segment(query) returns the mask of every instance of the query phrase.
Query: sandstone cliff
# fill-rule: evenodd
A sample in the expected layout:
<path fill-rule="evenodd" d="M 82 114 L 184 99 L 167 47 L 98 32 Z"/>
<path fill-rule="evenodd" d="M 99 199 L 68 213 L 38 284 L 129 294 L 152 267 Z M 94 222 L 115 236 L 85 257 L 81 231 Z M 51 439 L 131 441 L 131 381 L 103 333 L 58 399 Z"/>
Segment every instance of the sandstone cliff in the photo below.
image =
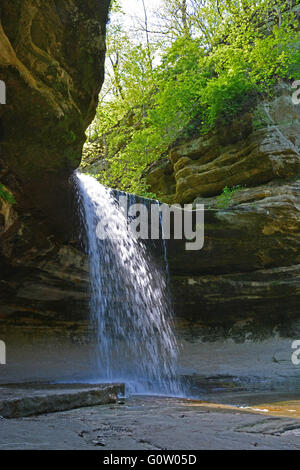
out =
<path fill-rule="evenodd" d="M 18 333 L 14 327 L 33 329 L 56 325 L 63 321 L 65 329 L 75 320 L 86 319 L 87 266 L 84 256 L 71 246 L 73 239 L 76 246 L 76 221 L 73 216 L 72 197 L 69 181 L 69 177 L 80 162 L 86 129 L 94 117 L 99 93 L 104 77 L 105 38 L 109 0 L 18 0 L 14 1 L 2 0 L 0 7 L 0 77 L 6 84 L 6 104 L 0 106 L 0 180 L 2 191 L 0 201 L 0 307 L 1 339 L 5 340 L 12 327 L 15 337 Z M 84 297 L 85 309 L 81 308 Z"/>
<path fill-rule="evenodd" d="M 9 356 L 13 366 L 11 376 L 22 378 L 24 361 L 30 366 L 24 377 L 34 376 L 34 360 L 39 362 L 42 348 L 36 340 L 41 334 L 47 338 L 46 364 L 48 368 L 52 352 L 59 344 L 50 337 L 68 336 L 75 345 L 86 335 L 88 304 L 88 268 L 85 255 L 80 249 L 74 220 L 69 177 L 80 161 L 85 129 L 93 118 L 99 90 L 102 82 L 105 50 L 105 29 L 109 2 L 94 0 L 15 0 L 2 0 L 0 8 L 0 78 L 6 82 L 7 104 L 0 107 L 0 337 L 12 348 Z M 181 338 L 187 342 L 185 367 L 197 372 L 211 374 L 215 367 L 206 354 L 215 353 L 223 339 L 242 344 L 250 340 L 259 341 L 280 337 L 290 339 L 299 337 L 300 209 L 300 107 L 292 104 L 290 83 L 278 87 L 272 100 L 261 99 L 253 112 L 248 112 L 230 125 L 171 149 L 168 157 L 151 168 L 147 178 L 152 190 L 167 203 L 205 203 L 205 246 L 200 252 L 185 252 L 183 243 L 175 240 L 169 243 L 169 262 L 177 325 Z M 232 349 L 218 362 L 219 370 L 228 372 L 233 353 L 252 367 L 252 375 L 258 373 L 258 367 L 249 361 L 257 349 Z M 60 375 L 59 360 L 63 370 L 73 371 L 70 365 L 66 366 L 57 348 L 55 362 L 51 362 L 52 371 L 39 372 L 39 377 Z M 273 360 L 268 351 L 266 364 L 279 364 L 277 357 Z M 228 197 L 219 198 L 225 186 L 230 189 Z M 200 340 L 202 350 L 192 348 Z M 20 354 L 15 347 L 23 342 Z M 261 355 L 263 365 L 266 355 L 264 351 Z M 213 351 L 209 349 L 209 342 L 213 342 Z"/>
<path fill-rule="evenodd" d="M 222 336 L 244 342 L 245 338 L 263 339 L 276 333 L 298 337 L 297 322 L 299 318 L 300 219 L 300 106 L 293 105 L 291 84 L 279 85 L 272 100 L 260 100 L 253 112 L 246 114 L 226 128 L 219 128 L 209 135 L 186 142 L 170 150 L 169 159 L 159 163 L 147 176 L 152 190 L 167 202 L 205 204 L 205 246 L 200 252 L 187 252 L 179 241 L 170 242 L 169 261 L 173 277 L 173 292 L 182 324 L 191 335 L 200 335 L 211 341 Z M 221 194 L 224 187 L 229 191 Z"/>

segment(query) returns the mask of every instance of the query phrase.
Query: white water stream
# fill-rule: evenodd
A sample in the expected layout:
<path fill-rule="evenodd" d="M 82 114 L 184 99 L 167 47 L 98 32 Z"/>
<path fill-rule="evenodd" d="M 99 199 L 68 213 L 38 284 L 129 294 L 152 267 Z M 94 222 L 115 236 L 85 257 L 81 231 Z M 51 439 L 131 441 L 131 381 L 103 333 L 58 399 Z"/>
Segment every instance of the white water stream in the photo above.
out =
<path fill-rule="evenodd" d="M 133 237 L 128 229 L 127 217 L 120 208 L 111 190 L 105 187 L 92 177 L 76 172 L 76 177 L 82 221 L 85 229 L 90 268 L 91 299 L 90 304 L 91 325 L 96 333 L 96 343 L 94 373 L 93 379 L 101 381 L 121 381 L 127 383 L 129 390 L 135 393 L 153 393 L 177 395 L 181 392 L 176 378 L 177 368 L 177 345 L 172 326 L 172 315 L 168 294 L 166 272 L 153 262 L 143 243 Z M 103 236 L 98 237 L 101 231 Z"/>

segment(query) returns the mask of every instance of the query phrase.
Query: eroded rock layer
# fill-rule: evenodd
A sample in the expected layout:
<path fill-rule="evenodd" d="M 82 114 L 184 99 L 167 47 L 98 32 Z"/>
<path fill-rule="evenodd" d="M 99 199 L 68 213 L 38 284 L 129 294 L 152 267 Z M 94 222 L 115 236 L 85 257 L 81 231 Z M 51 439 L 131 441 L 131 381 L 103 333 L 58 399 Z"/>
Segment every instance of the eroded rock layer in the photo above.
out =
<path fill-rule="evenodd" d="M 86 322 L 88 300 L 87 267 L 84 255 L 78 251 L 78 230 L 70 176 L 80 163 L 86 128 L 94 118 L 99 92 L 104 78 L 105 36 L 110 0 L 15 0 L 2 0 L 0 7 L 0 79 L 6 83 L 6 104 L 0 106 L 0 321 L 0 336 L 3 341 L 14 326 L 25 330 L 61 326 L 67 331 L 74 328 L 74 322 Z"/>
<path fill-rule="evenodd" d="M 189 203 L 200 197 L 218 196 L 226 186 L 231 188 L 237 185 L 249 187 L 260 185 L 277 179 L 294 177 L 299 174 L 300 154 L 300 106 L 293 103 L 291 83 L 279 85 L 275 91 L 275 97 L 271 100 L 260 99 L 258 104 L 253 111 L 245 114 L 231 124 L 216 129 L 208 135 L 202 136 L 182 144 L 170 150 L 168 160 L 160 163 L 148 173 L 148 182 L 154 192 L 167 202 Z"/>
<path fill-rule="evenodd" d="M 80 249 L 69 177 L 80 161 L 85 129 L 93 118 L 102 81 L 105 50 L 105 29 L 109 2 L 96 0 L 2 0 L 0 8 L 0 79 L 6 83 L 7 103 L 0 108 L 0 339 L 7 341 L 11 372 L 0 375 L 0 381 L 61 377 L 68 371 L 71 377 L 83 378 L 89 366 L 87 342 L 88 296 L 88 269 L 86 257 Z M 205 205 L 205 245 L 201 251 L 186 251 L 184 242 L 174 240 L 169 243 L 168 253 L 177 330 L 185 346 L 182 362 L 185 372 L 203 374 L 221 373 L 267 376 L 270 370 L 273 375 L 292 376 L 294 372 L 290 359 L 290 339 L 299 337 L 300 213 L 300 107 L 292 104 L 290 83 L 278 87 L 273 100 L 260 101 L 255 110 L 242 116 L 231 125 L 173 148 L 167 160 L 161 160 L 148 174 L 148 182 L 161 199 L 170 203 L 201 203 Z M 260 367 L 252 359 L 254 354 L 260 357 Z M 229 187 L 229 194 L 219 197 L 225 187 Z"/>
<path fill-rule="evenodd" d="M 173 291 L 181 326 L 186 329 L 187 335 L 201 336 L 210 342 L 224 337 L 241 341 L 262 339 L 276 335 L 297 338 L 299 314 L 300 208 L 300 106 L 293 104 L 291 84 L 282 84 L 277 90 L 273 100 L 259 103 L 254 111 L 242 117 L 226 129 L 220 129 L 208 137 L 200 137 L 171 150 L 168 162 L 154 170 L 149 176 L 153 191 L 164 192 L 168 186 L 166 182 L 173 178 L 176 183 L 176 192 L 161 196 L 170 202 L 205 204 L 205 241 L 203 249 L 197 252 L 187 251 L 181 241 L 171 240 L 169 254 L 169 263 L 172 274 Z M 228 190 L 221 193 L 226 185 Z"/>

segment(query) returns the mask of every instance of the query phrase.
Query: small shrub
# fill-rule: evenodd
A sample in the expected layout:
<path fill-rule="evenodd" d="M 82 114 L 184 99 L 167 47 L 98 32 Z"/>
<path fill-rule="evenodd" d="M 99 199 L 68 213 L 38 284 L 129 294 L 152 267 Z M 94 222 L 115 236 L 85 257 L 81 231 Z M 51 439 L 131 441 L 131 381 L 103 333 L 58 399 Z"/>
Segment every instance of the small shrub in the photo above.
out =
<path fill-rule="evenodd" d="M 222 192 L 217 198 L 217 206 L 220 208 L 226 208 L 231 205 L 232 200 L 232 196 L 238 191 L 242 189 L 243 189 L 243 187 L 239 185 L 237 185 L 230 188 L 227 186 L 225 186 Z"/>

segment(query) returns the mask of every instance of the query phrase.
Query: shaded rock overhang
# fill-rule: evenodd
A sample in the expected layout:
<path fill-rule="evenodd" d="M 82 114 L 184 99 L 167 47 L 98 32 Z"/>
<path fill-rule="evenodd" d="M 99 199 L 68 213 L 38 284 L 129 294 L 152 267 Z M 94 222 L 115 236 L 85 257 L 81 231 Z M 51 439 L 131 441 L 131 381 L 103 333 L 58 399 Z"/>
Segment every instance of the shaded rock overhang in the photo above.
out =
<path fill-rule="evenodd" d="M 43 220 L 43 227 L 63 235 L 68 225 L 68 220 L 71 216 L 68 178 L 80 163 L 82 148 L 85 138 L 85 131 L 95 115 L 99 92 L 104 78 L 105 44 L 106 27 L 110 0 L 1 0 L 0 9 L 0 80 L 4 81 L 6 88 L 6 104 L 0 105 L 0 181 L 13 195 L 16 200 L 13 210 L 21 217 L 25 214 L 36 220 Z M 0 229 L 0 245 L 9 232 Z"/>

